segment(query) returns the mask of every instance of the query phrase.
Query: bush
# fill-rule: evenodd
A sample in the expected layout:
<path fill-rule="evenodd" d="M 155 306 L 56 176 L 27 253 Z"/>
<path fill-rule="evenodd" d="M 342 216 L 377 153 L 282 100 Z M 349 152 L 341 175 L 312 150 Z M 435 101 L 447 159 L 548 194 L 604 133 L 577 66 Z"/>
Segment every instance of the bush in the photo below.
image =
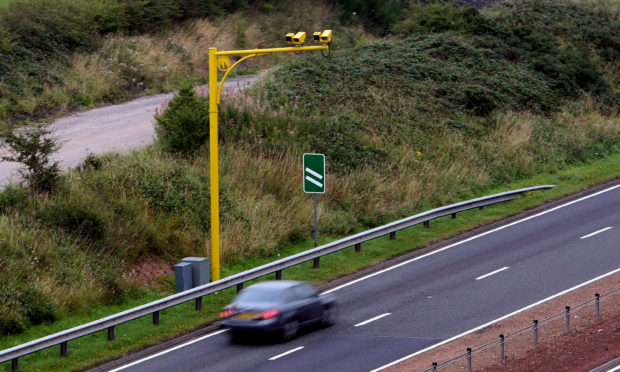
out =
<path fill-rule="evenodd" d="M 12 132 L 5 134 L 5 142 L 12 156 L 3 156 L 1 160 L 21 163 L 27 167 L 19 172 L 28 183 L 31 191 L 35 193 L 42 192 L 51 192 L 57 187 L 60 171 L 57 161 L 52 162 L 50 156 L 57 151 L 59 147 L 54 138 L 50 138 L 49 124 L 28 128 L 23 134 Z"/>
<path fill-rule="evenodd" d="M 37 217 L 44 223 L 50 226 L 60 227 L 69 233 L 74 234 L 93 241 L 99 241 L 104 238 L 106 230 L 104 218 L 96 211 L 84 204 L 66 201 L 60 201 L 45 207 L 37 213 Z"/>
<path fill-rule="evenodd" d="M 4 190 L 0 192 L 0 213 L 7 213 L 10 209 L 21 206 L 25 205 L 27 201 L 29 196 L 27 190 L 17 186 L 13 185 L 8 185 Z"/>
<path fill-rule="evenodd" d="M 26 317 L 27 317 L 32 325 L 36 325 L 49 322 L 52 322 L 56 320 L 58 316 L 58 311 L 55 303 L 51 298 L 44 294 L 39 290 L 33 287 L 26 287 L 21 290 L 18 298 L 25 312 Z"/>
<path fill-rule="evenodd" d="M 199 148 L 209 136 L 209 112 L 207 103 L 197 97 L 192 87 L 185 87 L 170 101 L 167 109 L 157 119 L 156 132 L 161 146 L 164 151 L 174 153 L 191 154 Z"/>

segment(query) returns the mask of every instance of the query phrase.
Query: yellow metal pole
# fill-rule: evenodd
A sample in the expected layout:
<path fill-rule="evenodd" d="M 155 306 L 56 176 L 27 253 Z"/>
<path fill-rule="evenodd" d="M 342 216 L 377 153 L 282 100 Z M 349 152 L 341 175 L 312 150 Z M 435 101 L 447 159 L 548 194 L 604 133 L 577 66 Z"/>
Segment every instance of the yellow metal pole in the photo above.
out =
<path fill-rule="evenodd" d="M 218 110 L 216 98 L 217 98 L 217 60 L 216 53 L 218 48 L 209 48 L 209 97 L 210 129 L 209 133 L 210 143 L 210 184 L 211 188 L 210 192 L 211 202 L 211 253 L 212 281 L 216 281 L 220 279 L 220 261 L 219 257 L 220 253 L 219 201 L 218 157 Z"/>
<path fill-rule="evenodd" d="M 209 96 L 210 130 L 209 134 L 210 142 L 210 169 L 211 201 L 211 261 L 212 281 L 216 281 L 220 279 L 220 237 L 219 214 L 218 143 L 218 112 L 219 96 L 222 89 L 218 89 L 218 78 L 217 74 L 218 66 L 217 58 L 235 55 L 248 55 L 223 71 L 227 71 L 220 84 L 222 85 L 232 69 L 245 59 L 254 57 L 260 55 L 272 53 L 328 50 L 330 45 L 326 44 L 321 46 L 273 48 L 265 49 L 244 50 L 230 51 L 222 51 L 218 52 L 216 48 L 209 48 Z"/>

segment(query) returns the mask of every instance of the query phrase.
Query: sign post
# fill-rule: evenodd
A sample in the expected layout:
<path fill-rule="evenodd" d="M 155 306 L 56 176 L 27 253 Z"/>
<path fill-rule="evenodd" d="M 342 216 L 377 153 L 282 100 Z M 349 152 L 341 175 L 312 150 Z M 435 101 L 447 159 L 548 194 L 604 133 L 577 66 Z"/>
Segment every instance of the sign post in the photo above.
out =
<path fill-rule="evenodd" d="M 318 247 L 318 215 L 317 208 L 318 202 L 317 194 L 325 192 L 325 156 L 322 154 L 307 153 L 303 155 L 303 183 L 304 193 L 313 193 L 314 205 L 314 230 L 315 234 L 314 241 L 314 246 Z M 318 268 L 320 264 L 319 258 L 314 258 L 314 268 Z"/>

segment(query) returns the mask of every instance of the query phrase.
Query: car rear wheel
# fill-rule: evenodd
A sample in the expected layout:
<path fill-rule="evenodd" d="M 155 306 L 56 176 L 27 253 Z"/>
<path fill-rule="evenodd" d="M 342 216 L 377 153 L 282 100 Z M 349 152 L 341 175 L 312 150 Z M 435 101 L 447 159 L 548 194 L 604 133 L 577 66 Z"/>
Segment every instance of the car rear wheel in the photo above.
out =
<path fill-rule="evenodd" d="M 282 333 L 282 338 L 287 341 L 295 338 L 297 335 L 299 328 L 299 323 L 296 319 L 292 319 L 285 323 Z"/>
<path fill-rule="evenodd" d="M 334 308 L 332 307 L 325 307 L 323 311 L 322 319 L 321 320 L 321 324 L 326 327 L 334 324 L 336 319 L 336 312 Z"/>

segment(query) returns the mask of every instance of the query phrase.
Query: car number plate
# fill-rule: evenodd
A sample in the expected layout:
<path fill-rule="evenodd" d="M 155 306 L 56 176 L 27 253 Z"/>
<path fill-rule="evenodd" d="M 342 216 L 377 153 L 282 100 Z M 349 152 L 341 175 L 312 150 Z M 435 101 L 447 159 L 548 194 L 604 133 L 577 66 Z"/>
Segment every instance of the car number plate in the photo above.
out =
<path fill-rule="evenodd" d="M 241 320 L 247 320 L 254 319 L 257 315 L 257 313 L 242 313 L 235 316 L 234 315 L 234 319 Z"/>

